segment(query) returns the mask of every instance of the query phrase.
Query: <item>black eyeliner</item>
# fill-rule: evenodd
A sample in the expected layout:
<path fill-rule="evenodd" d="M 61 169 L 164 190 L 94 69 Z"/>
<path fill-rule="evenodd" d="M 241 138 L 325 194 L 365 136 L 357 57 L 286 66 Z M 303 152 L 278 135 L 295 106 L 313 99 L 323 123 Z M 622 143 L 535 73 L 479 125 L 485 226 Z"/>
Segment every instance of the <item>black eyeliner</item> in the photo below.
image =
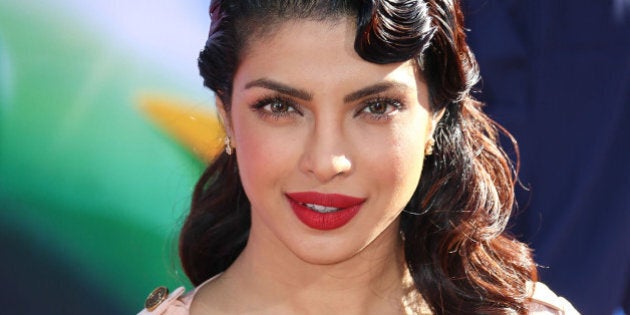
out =
<path fill-rule="evenodd" d="M 374 103 L 378 102 L 382 102 L 389 106 L 393 106 L 396 111 L 401 111 L 406 109 L 406 105 L 398 99 L 396 98 L 377 96 L 378 97 L 371 98 L 361 102 L 363 105 L 360 109 L 354 116 L 356 117 L 362 114 L 369 115 L 371 120 L 379 121 L 384 119 L 386 120 L 391 118 L 391 114 L 377 114 L 365 113 L 364 110 L 369 106 Z"/>
<path fill-rule="evenodd" d="M 302 115 L 298 105 L 291 99 L 280 95 L 271 96 L 263 97 L 256 101 L 248 107 L 252 110 L 258 114 L 262 117 L 268 117 L 277 119 L 285 117 L 292 114 L 292 111 L 280 112 L 273 112 L 261 109 L 275 102 L 280 102 L 293 109 L 296 114 Z"/>

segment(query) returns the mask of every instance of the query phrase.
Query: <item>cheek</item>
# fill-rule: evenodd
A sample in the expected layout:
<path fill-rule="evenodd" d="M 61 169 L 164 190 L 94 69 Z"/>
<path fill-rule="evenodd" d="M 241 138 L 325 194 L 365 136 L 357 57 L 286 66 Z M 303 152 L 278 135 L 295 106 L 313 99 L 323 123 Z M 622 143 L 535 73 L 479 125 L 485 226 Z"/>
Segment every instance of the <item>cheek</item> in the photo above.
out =
<path fill-rule="evenodd" d="M 423 165 L 424 157 L 424 146 L 426 131 L 425 125 L 421 119 L 414 119 L 413 121 L 392 130 L 388 135 L 377 142 L 372 142 L 373 146 L 364 155 L 370 157 L 368 171 L 372 173 L 372 179 L 374 183 L 379 183 L 381 192 L 387 192 L 384 197 L 390 198 L 391 206 L 397 209 L 401 209 L 408 201 L 415 190 L 418 184 Z"/>
<path fill-rule="evenodd" d="M 395 142 L 391 152 L 392 156 L 391 158 L 393 162 L 391 166 L 392 180 L 395 181 L 391 186 L 396 187 L 401 191 L 397 192 L 404 196 L 410 198 L 419 181 L 424 159 L 423 148 L 421 137 L 416 138 L 412 135 L 403 135 Z"/>
<path fill-rule="evenodd" d="M 255 121 L 248 117 L 244 118 L 240 118 L 235 114 L 233 118 L 239 173 L 244 187 L 250 198 L 254 200 L 258 199 L 259 191 L 264 191 L 282 185 L 281 180 L 293 171 L 295 163 L 294 158 L 297 145 L 293 144 L 295 141 L 286 134 L 270 128 L 262 126 Z"/>

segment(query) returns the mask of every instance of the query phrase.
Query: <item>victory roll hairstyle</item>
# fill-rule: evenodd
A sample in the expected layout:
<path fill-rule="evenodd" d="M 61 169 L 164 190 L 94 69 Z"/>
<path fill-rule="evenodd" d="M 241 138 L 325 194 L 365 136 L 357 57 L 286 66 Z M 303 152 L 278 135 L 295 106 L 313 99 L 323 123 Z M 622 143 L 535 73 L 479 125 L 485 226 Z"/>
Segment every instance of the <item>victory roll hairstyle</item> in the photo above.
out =
<path fill-rule="evenodd" d="M 401 216 L 401 233 L 403 237 L 405 258 L 416 288 L 435 314 L 526 314 L 527 282 L 536 280 L 536 269 L 527 246 L 508 236 L 504 231 L 514 205 L 515 171 L 508 157 L 498 144 L 500 131 L 512 137 L 482 112 L 482 104 L 471 97 L 470 90 L 480 80 L 477 63 L 465 40 L 462 13 L 458 3 L 452 0 L 373 0 L 353 1 L 331 0 L 213 0 L 210 7 L 211 23 L 209 37 L 199 57 L 199 67 L 205 86 L 215 92 L 229 113 L 234 73 L 251 39 L 272 34 L 276 26 L 288 20 L 302 19 L 332 21 L 342 17 L 350 17 L 356 20 L 355 51 L 366 61 L 382 64 L 413 60 L 428 83 L 432 112 L 445 111 L 435 130 L 435 148 L 433 154 L 426 157 L 419 185 Z M 235 154 L 229 155 L 222 153 L 209 166 L 198 181 L 192 199 L 191 210 L 181 231 L 179 249 L 184 270 L 193 284 L 197 285 L 228 268 L 246 246 L 250 227 L 250 205 L 239 178 Z"/>

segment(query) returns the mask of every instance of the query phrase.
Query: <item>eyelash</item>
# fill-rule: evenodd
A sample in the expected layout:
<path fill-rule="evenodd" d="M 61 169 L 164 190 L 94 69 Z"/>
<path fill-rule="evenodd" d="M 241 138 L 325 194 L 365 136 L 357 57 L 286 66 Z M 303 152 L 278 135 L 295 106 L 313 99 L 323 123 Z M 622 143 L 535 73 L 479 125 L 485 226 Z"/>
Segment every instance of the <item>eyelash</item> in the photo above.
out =
<path fill-rule="evenodd" d="M 360 111 L 355 114 L 355 117 L 364 114 L 370 116 L 367 118 L 376 121 L 380 121 L 387 120 L 391 119 L 392 113 L 398 111 L 403 110 L 405 107 L 403 103 L 398 100 L 393 98 L 383 97 L 375 97 L 377 98 L 370 99 L 364 102 L 365 106 L 362 107 Z M 382 103 L 386 106 L 386 113 L 377 114 L 366 112 L 369 107 L 378 103 Z M 391 106 L 395 108 L 388 112 L 388 107 Z"/>
<path fill-rule="evenodd" d="M 299 109 L 299 106 L 295 102 L 288 98 L 281 96 L 274 96 L 272 97 L 266 97 L 254 103 L 254 104 L 250 107 L 260 115 L 264 117 L 270 117 L 276 119 L 280 119 L 292 115 L 297 114 L 302 115 L 302 113 Z M 281 112 L 273 112 L 271 108 L 266 110 L 265 107 L 270 106 L 276 102 L 293 109 Z"/>
<path fill-rule="evenodd" d="M 278 95 L 279 96 L 265 97 L 255 102 L 251 107 L 255 111 L 260 115 L 264 117 L 269 117 L 277 120 L 286 117 L 297 114 L 301 116 L 302 114 L 299 105 L 289 98 Z M 363 106 L 355 113 L 354 117 L 357 117 L 361 115 L 366 115 L 366 118 L 375 121 L 391 120 L 392 113 L 398 111 L 402 110 L 405 108 L 404 104 L 397 99 L 386 97 L 376 97 L 362 102 Z M 370 113 L 366 111 L 371 105 L 382 103 L 386 106 L 386 113 Z M 273 112 L 271 108 L 265 110 L 265 107 L 270 106 L 275 103 L 279 103 L 288 107 L 288 110 L 280 112 Z M 388 111 L 387 107 L 391 106 L 395 109 Z"/>

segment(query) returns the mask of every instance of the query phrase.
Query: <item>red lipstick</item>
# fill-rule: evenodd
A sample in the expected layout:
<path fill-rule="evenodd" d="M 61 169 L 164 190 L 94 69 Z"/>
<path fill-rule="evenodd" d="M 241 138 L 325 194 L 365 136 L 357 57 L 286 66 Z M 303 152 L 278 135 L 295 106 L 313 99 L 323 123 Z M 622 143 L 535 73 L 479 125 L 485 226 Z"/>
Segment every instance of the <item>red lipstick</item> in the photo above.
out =
<path fill-rule="evenodd" d="M 287 193 L 286 196 L 296 216 L 306 225 L 314 229 L 321 230 L 331 230 L 341 227 L 350 221 L 359 211 L 366 198 L 359 198 L 338 194 L 325 194 L 314 192 L 298 192 L 294 193 Z"/>

